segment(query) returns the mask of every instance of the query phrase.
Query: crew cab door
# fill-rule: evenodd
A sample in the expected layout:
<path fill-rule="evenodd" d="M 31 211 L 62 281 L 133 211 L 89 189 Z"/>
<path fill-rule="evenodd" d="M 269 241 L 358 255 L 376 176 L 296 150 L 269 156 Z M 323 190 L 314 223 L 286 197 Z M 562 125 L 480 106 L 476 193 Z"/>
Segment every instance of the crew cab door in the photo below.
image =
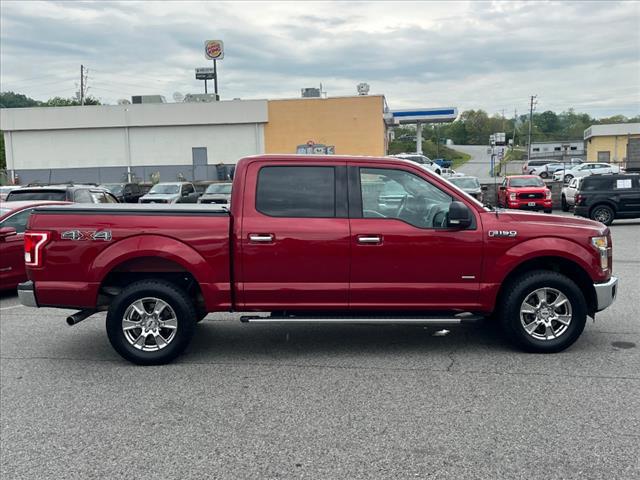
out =
<path fill-rule="evenodd" d="M 418 167 L 414 170 L 408 167 L 349 164 L 349 194 L 351 241 L 350 309 L 445 309 L 453 305 L 459 308 L 472 309 L 478 305 L 483 241 L 478 215 L 472 210 L 473 226 L 462 230 L 447 227 L 447 212 L 452 201 L 460 199 L 428 179 L 429 175 Z M 398 205 L 397 196 L 403 196 Z"/>
<path fill-rule="evenodd" d="M 247 310 L 256 309 L 299 310 L 311 308 L 348 308 L 349 256 L 349 223 L 347 213 L 346 162 L 314 162 L 311 157 L 304 165 L 283 161 L 271 163 L 255 162 L 249 165 L 246 172 L 243 198 L 241 238 L 235 240 L 240 246 L 241 271 L 238 280 L 238 304 Z"/>

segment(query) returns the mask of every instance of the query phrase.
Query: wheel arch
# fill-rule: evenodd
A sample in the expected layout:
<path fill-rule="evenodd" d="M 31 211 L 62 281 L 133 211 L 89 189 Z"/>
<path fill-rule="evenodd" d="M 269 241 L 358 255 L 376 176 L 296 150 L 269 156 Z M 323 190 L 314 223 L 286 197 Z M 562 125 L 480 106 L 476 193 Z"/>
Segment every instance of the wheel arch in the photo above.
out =
<path fill-rule="evenodd" d="M 593 281 L 585 268 L 577 262 L 562 256 L 552 255 L 546 255 L 528 259 L 518 264 L 511 269 L 503 280 L 496 296 L 496 305 L 497 309 L 502 303 L 506 289 L 510 285 L 520 276 L 529 272 L 539 270 L 553 271 L 564 275 L 573 281 L 578 286 L 585 296 L 587 304 L 587 311 L 590 316 L 594 316 L 597 308 L 597 299 Z"/>

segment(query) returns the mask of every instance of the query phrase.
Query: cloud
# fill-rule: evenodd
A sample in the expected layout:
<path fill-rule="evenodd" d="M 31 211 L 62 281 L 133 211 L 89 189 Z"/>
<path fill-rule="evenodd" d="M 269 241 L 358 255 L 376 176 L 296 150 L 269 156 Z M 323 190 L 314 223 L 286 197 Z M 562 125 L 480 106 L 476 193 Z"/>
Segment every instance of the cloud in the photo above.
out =
<path fill-rule="evenodd" d="M 538 94 L 540 108 L 558 110 L 572 107 L 599 117 L 614 114 L 638 115 L 640 109 L 640 4 L 629 2 L 470 2 L 466 3 L 404 2 L 246 2 L 230 3 L 214 2 L 3 2 L 1 11 L 0 82 L 2 90 L 16 90 L 41 99 L 61 91 L 74 94 L 81 63 L 88 67 L 90 92 L 108 102 L 142 93 L 159 93 L 171 98 L 173 91 L 203 92 L 202 82 L 194 80 L 193 68 L 207 65 L 202 52 L 205 39 L 218 38 L 225 40 L 225 58 L 219 64 L 222 99 L 298 97 L 300 88 L 322 83 L 330 95 L 355 94 L 355 85 L 363 80 L 371 84 L 372 92 L 385 94 L 391 108 L 442 106 L 484 109 L 491 112 L 526 108 L 529 95 Z"/>

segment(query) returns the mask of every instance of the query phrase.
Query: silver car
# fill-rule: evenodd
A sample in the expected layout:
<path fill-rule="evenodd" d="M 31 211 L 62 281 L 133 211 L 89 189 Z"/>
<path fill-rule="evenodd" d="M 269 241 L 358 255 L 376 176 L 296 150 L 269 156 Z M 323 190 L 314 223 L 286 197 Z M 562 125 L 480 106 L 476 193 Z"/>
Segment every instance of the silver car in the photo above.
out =
<path fill-rule="evenodd" d="M 188 182 L 168 182 L 166 183 L 159 183 L 153 186 L 146 195 L 142 196 L 139 200 L 139 203 L 158 203 L 162 204 L 185 203 L 197 203 L 198 195 L 192 183 Z"/>

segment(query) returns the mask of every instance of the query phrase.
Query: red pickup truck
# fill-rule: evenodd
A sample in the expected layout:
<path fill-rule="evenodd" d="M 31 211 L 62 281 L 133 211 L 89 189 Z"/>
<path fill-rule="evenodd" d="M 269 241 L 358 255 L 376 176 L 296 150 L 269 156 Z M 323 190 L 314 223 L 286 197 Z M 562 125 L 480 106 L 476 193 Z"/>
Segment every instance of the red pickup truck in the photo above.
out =
<path fill-rule="evenodd" d="M 186 349 L 196 325 L 208 312 L 229 311 L 249 312 L 240 319 L 245 322 L 310 322 L 454 324 L 496 317 L 514 343 L 531 352 L 555 352 L 567 348 L 581 335 L 587 318 L 610 305 L 616 296 L 617 279 L 612 276 L 612 244 L 608 227 L 590 220 L 495 209 L 483 205 L 447 181 L 416 164 L 399 159 L 362 157 L 265 155 L 245 158 L 238 162 L 229 209 L 208 205 L 80 205 L 38 208 L 31 216 L 25 239 L 25 258 L 29 280 L 18 287 L 23 305 L 80 309 L 66 320 L 71 326 L 99 310 L 107 310 L 106 330 L 111 344 L 125 358 L 140 365 L 169 362 Z"/>

